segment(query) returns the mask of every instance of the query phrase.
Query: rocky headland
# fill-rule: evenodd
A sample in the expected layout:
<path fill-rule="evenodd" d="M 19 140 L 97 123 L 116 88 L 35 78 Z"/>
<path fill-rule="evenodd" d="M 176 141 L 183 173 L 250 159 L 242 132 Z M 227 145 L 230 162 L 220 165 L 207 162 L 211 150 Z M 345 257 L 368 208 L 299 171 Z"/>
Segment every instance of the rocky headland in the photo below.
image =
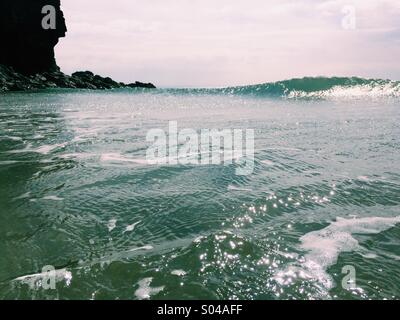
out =
<path fill-rule="evenodd" d="M 11 91 L 20 91 L 55 88 L 100 89 L 127 88 L 155 88 L 154 84 L 137 82 L 127 84 L 115 81 L 110 78 L 96 75 L 89 71 L 81 71 L 68 75 L 64 74 L 57 65 L 54 49 L 60 38 L 65 37 L 67 30 L 66 24 L 59 0 L 0 0 L 0 40 L 2 45 L 0 51 L 0 92 Z M 55 9 L 55 28 L 44 28 L 42 22 L 47 12 L 43 13 L 43 8 L 50 5 Z"/>

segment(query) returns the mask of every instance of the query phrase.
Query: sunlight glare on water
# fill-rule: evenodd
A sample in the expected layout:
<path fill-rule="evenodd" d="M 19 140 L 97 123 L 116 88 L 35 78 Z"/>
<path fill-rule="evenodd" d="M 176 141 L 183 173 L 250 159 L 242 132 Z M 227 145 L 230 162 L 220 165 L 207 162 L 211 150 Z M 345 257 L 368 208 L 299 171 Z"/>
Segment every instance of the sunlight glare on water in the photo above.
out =
<path fill-rule="evenodd" d="M 150 92 L 116 91 L 103 92 L 77 91 L 2 94 L 0 102 L 0 235 L 0 298 L 123 299 L 277 299 L 400 298 L 400 277 L 398 272 L 400 225 L 400 111 L 398 98 L 392 96 L 363 99 L 356 95 L 353 100 L 336 94 L 335 99 L 289 99 L 199 91 L 158 90 Z M 167 130 L 169 121 L 177 121 L 179 129 L 255 129 L 255 161 L 253 175 L 241 176 L 235 174 L 235 165 L 149 165 L 146 160 L 146 133 L 153 128 Z M 47 265 L 55 266 L 58 283 L 55 290 L 38 290 L 25 282 L 40 280 L 42 267 Z M 357 289 L 348 291 L 341 287 L 343 266 L 353 265 L 357 271 Z"/>

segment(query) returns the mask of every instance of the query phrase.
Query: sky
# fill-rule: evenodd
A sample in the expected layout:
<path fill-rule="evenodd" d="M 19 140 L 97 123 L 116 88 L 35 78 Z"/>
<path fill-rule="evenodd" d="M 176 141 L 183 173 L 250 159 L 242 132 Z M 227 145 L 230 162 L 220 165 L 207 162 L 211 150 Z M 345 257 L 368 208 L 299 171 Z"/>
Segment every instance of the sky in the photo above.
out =
<path fill-rule="evenodd" d="M 69 74 L 78 70 L 89 70 L 104 76 L 110 76 L 115 80 L 127 82 L 137 81 L 152 82 L 160 87 L 219 87 L 262 83 L 306 76 L 356 76 L 400 80 L 400 0 L 145 0 L 61 0 L 68 29 L 66 38 L 61 39 L 56 48 L 57 61 L 62 70 Z"/>

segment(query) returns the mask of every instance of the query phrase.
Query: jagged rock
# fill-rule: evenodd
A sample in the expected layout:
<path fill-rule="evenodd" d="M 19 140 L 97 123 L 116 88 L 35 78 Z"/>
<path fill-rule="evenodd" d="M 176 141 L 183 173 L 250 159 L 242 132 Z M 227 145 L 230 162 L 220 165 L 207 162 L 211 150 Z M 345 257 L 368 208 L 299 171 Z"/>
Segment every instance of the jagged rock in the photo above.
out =
<path fill-rule="evenodd" d="M 79 88 L 86 88 L 103 89 L 107 89 L 118 88 L 122 86 L 120 83 L 116 82 L 110 78 L 108 77 L 105 78 L 98 75 L 96 75 L 89 71 L 82 71 L 78 72 L 72 73 L 71 80 L 77 84 Z"/>
<path fill-rule="evenodd" d="M 155 89 L 156 87 L 151 83 L 144 83 L 136 81 L 135 83 L 131 83 L 127 85 L 128 87 L 135 88 L 144 88 Z"/>
<path fill-rule="evenodd" d="M 1 41 L 0 60 L 0 64 L 10 66 L 20 73 L 27 74 L 33 74 L 48 71 L 54 71 L 58 70 L 54 53 L 54 48 L 60 37 L 64 37 L 67 31 L 63 13 L 60 8 L 60 0 L 0 0 L 0 37 Z M 52 5 L 56 10 L 56 29 L 46 29 L 42 28 L 42 20 L 44 16 L 41 9 L 47 5 Z"/>
<path fill-rule="evenodd" d="M 69 76 L 62 73 L 56 63 L 54 49 L 60 38 L 65 36 L 67 30 L 65 20 L 60 5 L 60 0 L 0 0 L 0 39 L 1 43 L 0 58 L 0 92 L 53 88 L 107 89 L 122 88 L 126 87 L 133 88 L 155 88 L 154 84 L 137 82 L 128 85 L 121 82 L 117 82 L 110 78 L 97 75 L 89 71 L 82 71 L 76 72 Z M 42 28 L 42 20 L 44 16 L 41 9 L 46 5 L 52 5 L 56 10 L 56 28 L 46 30 Z"/>
<path fill-rule="evenodd" d="M 89 71 L 82 71 L 76 72 L 69 76 L 59 71 L 47 72 L 31 75 L 25 75 L 17 72 L 11 67 L 4 66 L 0 65 L 0 91 L 23 91 L 36 89 L 57 88 L 67 88 L 90 89 L 94 90 L 103 89 L 128 88 L 144 88 L 149 89 L 156 88 L 152 83 L 146 83 L 136 82 L 128 85 L 121 82 L 117 82 L 108 77 L 103 77 L 95 74 Z"/>

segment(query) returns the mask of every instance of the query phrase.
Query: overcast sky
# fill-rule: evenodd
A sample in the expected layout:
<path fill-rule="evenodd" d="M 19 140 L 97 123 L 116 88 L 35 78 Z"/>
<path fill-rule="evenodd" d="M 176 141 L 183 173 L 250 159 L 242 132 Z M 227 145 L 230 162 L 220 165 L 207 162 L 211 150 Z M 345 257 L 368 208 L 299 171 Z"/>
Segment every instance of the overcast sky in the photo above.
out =
<path fill-rule="evenodd" d="M 159 86 L 198 86 L 203 87 L 253 84 L 304 76 L 331 75 L 374 77 L 400 80 L 400 0 L 199 0 L 62 0 L 62 6 L 67 22 L 68 32 L 66 38 L 62 39 L 56 49 L 58 63 L 64 72 L 69 73 L 78 70 L 90 70 L 100 74 L 110 76 L 119 81 L 150 81 Z M 355 29 L 353 23 L 350 5 L 355 7 Z"/>

